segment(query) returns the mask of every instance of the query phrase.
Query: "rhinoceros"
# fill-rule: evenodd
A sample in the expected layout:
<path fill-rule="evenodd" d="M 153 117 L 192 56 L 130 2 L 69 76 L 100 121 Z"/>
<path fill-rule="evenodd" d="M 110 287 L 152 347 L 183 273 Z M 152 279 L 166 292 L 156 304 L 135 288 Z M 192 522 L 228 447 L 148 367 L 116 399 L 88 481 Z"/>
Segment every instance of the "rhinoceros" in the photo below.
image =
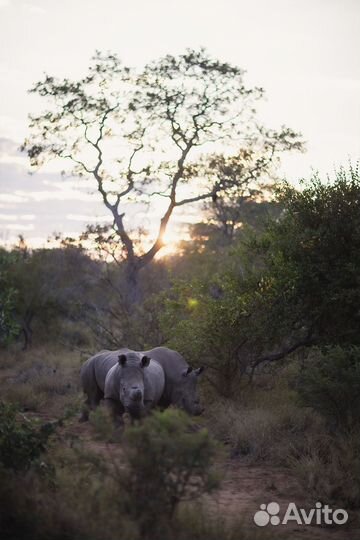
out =
<path fill-rule="evenodd" d="M 204 369 L 202 366 L 194 370 L 179 353 L 166 347 L 158 347 L 141 353 L 158 362 L 163 368 L 165 375 L 165 387 L 164 392 L 159 404 L 165 407 L 173 405 L 183 409 L 188 413 L 192 415 L 198 415 L 202 413 L 203 409 L 200 403 L 197 390 L 197 381 Z"/>
<path fill-rule="evenodd" d="M 140 417 L 157 404 L 164 393 L 165 381 L 164 371 L 160 364 L 145 354 L 127 349 L 121 349 L 117 351 L 102 351 L 87 360 L 81 368 L 81 381 L 84 392 L 87 396 L 86 406 L 81 419 L 85 421 L 88 417 L 88 409 L 94 409 L 103 398 L 105 402 L 115 417 L 127 411 L 134 419 Z"/>

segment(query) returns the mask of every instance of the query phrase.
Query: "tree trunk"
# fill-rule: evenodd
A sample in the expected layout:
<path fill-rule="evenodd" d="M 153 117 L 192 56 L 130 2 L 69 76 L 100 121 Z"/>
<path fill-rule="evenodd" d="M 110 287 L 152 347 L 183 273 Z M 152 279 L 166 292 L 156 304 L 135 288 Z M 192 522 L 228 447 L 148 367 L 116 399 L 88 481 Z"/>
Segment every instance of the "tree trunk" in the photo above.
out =
<path fill-rule="evenodd" d="M 32 343 L 32 336 L 33 332 L 31 326 L 32 321 L 33 317 L 33 313 L 29 312 L 26 312 L 23 322 L 22 327 L 22 331 L 24 336 L 24 340 L 23 349 L 24 351 L 31 347 Z"/>
<path fill-rule="evenodd" d="M 127 261 L 125 269 L 124 298 L 126 307 L 129 312 L 133 310 L 136 305 L 140 303 L 142 299 L 142 295 L 139 278 L 140 268 L 136 261 Z"/>

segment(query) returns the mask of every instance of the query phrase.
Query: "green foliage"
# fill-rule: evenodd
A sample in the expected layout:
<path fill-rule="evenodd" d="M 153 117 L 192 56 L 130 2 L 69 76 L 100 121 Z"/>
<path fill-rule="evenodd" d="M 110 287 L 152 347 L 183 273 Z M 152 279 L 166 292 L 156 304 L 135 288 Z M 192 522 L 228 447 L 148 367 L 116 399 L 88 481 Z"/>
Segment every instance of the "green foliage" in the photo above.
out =
<path fill-rule="evenodd" d="M 208 376 L 217 375 L 212 381 L 225 396 L 233 393 L 231 386 L 238 387 L 238 378 L 262 362 L 279 360 L 298 348 L 311 345 L 352 344 L 359 343 L 360 263 L 360 182 L 359 169 L 350 167 L 348 171 L 341 169 L 333 181 L 323 185 L 316 175 L 300 191 L 286 184 L 279 190 L 278 197 L 284 210 L 280 219 L 270 222 L 263 233 L 257 237 L 250 233 L 229 251 L 228 256 L 223 258 L 224 268 L 211 276 L 205 274 L 189 283 L 181 282 L 168 294 L 161 319 L 165 336 L 176 347 L 192 360 L 201 358 L 211 369 Z"/>
<path fill-rule="evenodd" d="M 344 348 L 338 346 L 324 348 L 323 350 L 317 349 L 312 350 L 298 378 L 297 387 L 301 400 L 304 405 L 312 407 L 323 415 L 331 422 L 335 422 L 338 427 L 348 428 L 360 423 L 360 347 L 352 347 Z"/>
<path fill-rule="evenodd" d="M 359 343 L 360 336 L 358 331 L 360 320 L 359 304 L 360 300 L 360 281 L 358 269 L 360 265 L 360 175 L 358 167 L 349 166 L 348 170 L 340 169 L 333 180 L 323 184 L 317 174 L 299 191 L 287 184 L 279 191 L 279 199 L 285 207 L 284 217 L 270 226 L 261 243 L 267 267 L 267 280 L 270 284 L 270 293 L 273 300 L 271 308 L 274 320 L 283 326 L 283 333 L 288 332 L 295 328 L 303 328 L 316 343 L 327 344 L 354 344 Z"/>
<path fill-rule="evenodd" d="M 178 350 L 193 364 L 203 364 L 209 368 L 208 375 L 221 394 L 230 395 L 234 387 L 238 384 L 237 376 L 240 370 L 239 360 L 236 349 L 241 342 L 246 331 L 247 325 L 246 300 L 237 284 L 221 276 L 213 276 L 209 282 L 194 281 L 190 284 L 183 282 L 178 282 L 165 300 L 163 311 L 160 318 L 165 335 L 168 339 L 169 345 Z"/>
<path fill-rule="evenodd" d="M 31 345 L 34 331 L 38 339 L 45 336 L 46 341 L 52 338 L 59 338 L 59 321 L 66 319 L 74 320 L 74 306 L 80 299 L 87 298 L 88 303 L 92 302 L 93 297 L 89 292 L 89 274 L 93 281 L 99 280 L 100 264 L 93 261 L 79 248 L 68 246 L 61 249 L 45 249 L 29 250 L 23 241 L 19 247 L 15 247 L 11 252 L 0 252 L 0 284 L 4 285 L 0 293 L 0 331 L 3 335 L 14 338 L 18 336 L 20 328 L 24 337 L 24 348 Z M 1 302 L 3 313 L 1 316 Z"/>
<path fill-rule="evenodd" d="M 166 522 L 173 514 L 179 502 L 184 499 L 195 498 L 205 492 L 211 491 L 216 485 L 216 480 L 210 468 L 215 450 L 214 443 L 206 430 L 194 431 L 190 418 L 180 411 L 170 409 L 164 412 L 156 412 L 139 424 L 128 429 L 125 434 L 126 455 L 130 470 L 129 473 L 128 488 L 130 496 L 130 509 L 145 528 L 153 521 L 155 515 Z"/>
<path fill-rule="evenodd" d="M 41 455 L 45 450 L 50 436 L 53 432 L 55 428 L 48 424 L 39 429 L 32 424 L 29 420 L 24 419 L 20 422 L 17 417 L 17 413 L 16 408 L 12 405 L 0 402 L 0 463 L 6 468 L 12 469 L 16 471 L 23 471 L 28 469 Z"/>
<path fill-rule="evenodd" d="M 18 295 L 17 289 L 12 285 L 10 277 L 11 275 L 10 270 L 14 259 L 14 255 L 4 250 L 0 250 L 0 345 L 8 345 L 17 337 L 20 328 L 16 318 L 15 307 Z"/>

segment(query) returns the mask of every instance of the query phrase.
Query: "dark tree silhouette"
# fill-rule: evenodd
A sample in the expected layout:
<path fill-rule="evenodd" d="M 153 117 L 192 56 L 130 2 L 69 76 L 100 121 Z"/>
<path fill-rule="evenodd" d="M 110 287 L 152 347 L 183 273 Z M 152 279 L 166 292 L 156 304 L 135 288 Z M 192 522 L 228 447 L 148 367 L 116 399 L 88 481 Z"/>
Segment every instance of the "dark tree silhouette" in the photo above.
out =
<path fill-rule="evenodd" d="M 24 144 L 33 166 L 41 166 L 47 159 L 62 158 L 73 163 L 72 174 L 93 178 L 103 202 L 113 218 L 113 236 L 118 239 L 126 280 L 126 302 L 129 307 L 140 300 L 139 273 L 154 257 L 164 245 L 164 235 L 170 219 L 176 209 L 199 201 L 214 200 L 220 194 L 251 183 L 263 173 L 283 150 L 302 149 L 298 134 L 285 127 L 278 131 L 267 131 L 257 123 L 254 105 L 263 95 L 262 88 L 246 88 L 243 80 L 244 72 L 239 68 L 212 58 L 204 50 L 196 51 L 188 50 L 185 54 L 175 57 L 169 55 L 147 65 L 139 72 L 123 66 L 116 55 L 96 53 L 86 76 L 77 81 L 47 76 L 30 90 L 48 100 L 50 107 L 39 115 L 30 117 L 31 134 Z M 133 216 L 135 211 L 145 205 L 159 223 L 157 235 L 147 250 L 138 249 L 130 225 L 125 223 L 125 210 Z M 233 161 L 247 165 L 219 176 L 215 161 L 221 160 L 221 155 L 234 156 Z M 160 207 L 163 214 L 158 218 Z"/>

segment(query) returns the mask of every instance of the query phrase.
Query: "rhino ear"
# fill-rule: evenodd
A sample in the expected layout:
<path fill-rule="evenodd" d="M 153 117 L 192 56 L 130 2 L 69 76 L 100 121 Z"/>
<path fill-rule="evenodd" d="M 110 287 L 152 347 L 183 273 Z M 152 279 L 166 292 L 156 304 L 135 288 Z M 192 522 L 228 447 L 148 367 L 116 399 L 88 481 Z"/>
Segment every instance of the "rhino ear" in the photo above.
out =
<path fill-rule="evenodd" d="M 144 355 L 141 360 L 141 367 L 144 368 L 148 366 L 149 366 L 150 362 L 150 358 L 148 356 Z"/>
<path fill-rule="evenodd" d="M 198 368 L 195 371 L 196 376 L 202 375 L 201 374 L 204 370 L 205 368 L 202 366 Z"/>
<path fill-rule="evenodd" d="M 127 358 L 125 354 L 120 354 L 122 355 L 119 355 L 118 359 L 118 363 L 122 366 L 124 366 L 126 364 Z"/>
<path fill-rule="evenodd" d="M 192 371 L 194 369 L 190 366 L 188 366 L 188 368 L 182 372 L 182 376 L 184 377 L 188 376 Z"/>

